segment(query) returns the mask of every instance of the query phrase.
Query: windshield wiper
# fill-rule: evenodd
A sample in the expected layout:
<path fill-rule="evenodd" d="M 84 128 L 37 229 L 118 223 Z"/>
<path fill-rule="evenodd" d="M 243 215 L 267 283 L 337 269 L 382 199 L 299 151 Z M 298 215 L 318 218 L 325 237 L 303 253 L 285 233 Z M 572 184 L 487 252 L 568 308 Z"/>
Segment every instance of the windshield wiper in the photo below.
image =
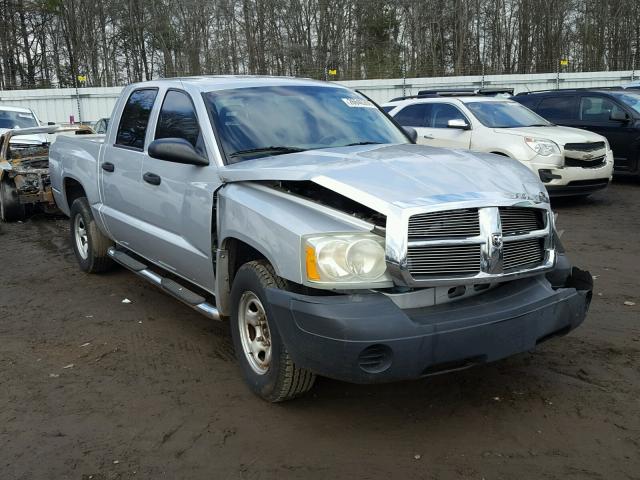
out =
<path fill-rule="evenodd" d="M 230 158 L 252 154 L 257 153 L 266 153 L 274 155 L 278 155 L 290 153 L 295 153 L 305 151 L 306 149 L 297 147 L 279 146 L 270 146 L 268 147 L 263 147 L 251 149 L 237 151 L 229 155 Z"/>
<path fill-rule="evenodd" d="M 371 141 L 364 141 L 360 142 L 357 142 L 344 145 L 342 146 L 344 147 L 353 146 L 368 145 L 381 144 L 381 142 Z"/>

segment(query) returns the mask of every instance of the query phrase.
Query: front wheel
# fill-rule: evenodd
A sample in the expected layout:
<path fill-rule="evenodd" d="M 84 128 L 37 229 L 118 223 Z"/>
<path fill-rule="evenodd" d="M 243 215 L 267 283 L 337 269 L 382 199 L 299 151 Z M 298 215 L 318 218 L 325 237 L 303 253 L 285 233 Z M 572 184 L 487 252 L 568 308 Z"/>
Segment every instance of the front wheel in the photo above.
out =
<path fill-rule="evenodd" d="M 107 251 L 114 243 L 100 231 L 93 216 L 88 202 L 86 198 L 82 197 L 75 200 L 72 205 L 70 211 L 71 242 L 77 260 L 81 269 L 88 273 L 95 273 L 108 270 L 113 264 L 112 259 L 108 256 Z"/>
<path fill-rule="evenodd" d="M 11 222 L 21 220 L 25 218 L 25 206 L 21 204 L 16 186 L 13 180 L 9 178 L 3 178 L 0 182 L 0 217 L 3 222 Z"/>
<path fill-rule="evenodd" d="M 252 261 L 243 265 L 236 274 L 231 293 L 232 314 L 231 319 L 231 330 L 237 359 L 240 364 L 245 380 L 254 393 L 270 402 L 282 402 L 307 392 L 313 385 L 316 376 L 310 371 L 297 367 L 291 358 L 278 332 L 271 308 L 266 299 L 266 288 L 286 288 L 286 282 L 276 275 L 271 265 L 265 261 Z"/>

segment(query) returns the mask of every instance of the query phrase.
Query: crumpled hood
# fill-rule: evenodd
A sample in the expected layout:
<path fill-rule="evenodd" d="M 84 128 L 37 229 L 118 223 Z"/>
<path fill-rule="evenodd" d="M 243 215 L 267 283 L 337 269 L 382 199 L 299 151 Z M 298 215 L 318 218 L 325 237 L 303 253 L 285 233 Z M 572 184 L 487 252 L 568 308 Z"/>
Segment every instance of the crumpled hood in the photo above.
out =
<path fill-rule="evenodd" d="M 583 143 L 603 141 L 603 137 L 595 133 L 580 129 L 569 127 L 555 126 L 549 127 L 532 127 L 510 128 L 504 128 L 494 129 L 495 133 L 552 140 L 559 145 L 563 146 L 567 143 Z"/>
<path fill-rule="evenodd" d="M 284 180 L 298 181 L 309 180 L 386 214 L 392 208 L 407 208 L 454 202 L 470 202 L 489 199 L 499 201 L 506 199 L 519 199 L 547 203 L 546 190 L 535 174 L 517 161 L 502 156 L 418 145 L 407 144 L 350 147 L 316 150 L 240 162 L 220 170 L 221 179 L 225 182 Z"/>

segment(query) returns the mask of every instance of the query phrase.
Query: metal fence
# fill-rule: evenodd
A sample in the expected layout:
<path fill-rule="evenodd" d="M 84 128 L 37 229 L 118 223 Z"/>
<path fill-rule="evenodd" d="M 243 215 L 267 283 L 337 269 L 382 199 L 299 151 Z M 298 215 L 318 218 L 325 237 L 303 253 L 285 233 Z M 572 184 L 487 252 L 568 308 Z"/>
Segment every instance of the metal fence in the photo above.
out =
<path fill-rule="evenodd" d="M 19 90 L 0 91 L 0 105 L 4 105 L 31 108 L 43 122 L 70 123 L 72 119 L 76 122 L 85 122 L 96 121 L 101 118 L 109 116 L 123 87 L 101 87 L 99 88 L 81 88 L 77 90 L 72 88 L 54 89 Z"/>
<path fill-rule="evenodd" d="M 446 77 L 342 81 L 338 83 L 361 91 L 376 101 L 382 103 L 399 96 L 417 94 L 420 89 L 463 87 L 505 87 L 514 88 L 515 92 L 567 88 L 617 86 L 639 78 L 635 71 L 617 71 L 611 72 L 524 74 Z M 72 116 L 74 121 L 90 122 L 109 116 L 123 87 L 97 87 L 74 89 L 70 88 L 58 89 L 20 90 L 0 91 L 0 105 L 20 106 L 33 109 L 43 122 L 49 121 L 59 123 L 69 123 Z"/>
<path fill-rule="evenodd" d="M 618 86 L 639 78 L 636 71 L 616 71 L 614 72 L 601 72 L 522 74 L 476 76 L 442 77 L 372 80 L 343 81 L 338 83 L 359 90 L 377 102 L 382 103 L 403 95 L 416 95 L 420 89 L 467 87 L 503 87 L 514 88 L 514 93 L 540 90 L 555 89 L 603 87 Z"/>

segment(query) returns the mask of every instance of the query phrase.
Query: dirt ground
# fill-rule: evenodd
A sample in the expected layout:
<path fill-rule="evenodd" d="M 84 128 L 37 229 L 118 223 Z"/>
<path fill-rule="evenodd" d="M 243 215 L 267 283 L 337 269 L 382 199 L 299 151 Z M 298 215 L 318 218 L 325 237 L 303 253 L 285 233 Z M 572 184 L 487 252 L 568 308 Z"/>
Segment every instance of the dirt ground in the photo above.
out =
<path fill-rule="evenodd" d="M 69 246 L 66 219 L 37 216 L 21 224 L 0 224 L 0 479 L 314 479 L 337 478 L 362 479 L 640 479 L 640 295 L 637 288 L 640 269 L 640 182 L 620 182 L 587 200 L 555 203 L 564 241 L 575 263 L 596 275 L 593 307 L 584 325 L 570 335 L 541 345 L 536 351 L 463 372 L 397 384 L 360 387 L 321 378 L 307 398 L 273 406 L 254 397 L 242 383 L 226 326 L 206 319 L 122 268 L 101 276 L 80 273 Z"/>

